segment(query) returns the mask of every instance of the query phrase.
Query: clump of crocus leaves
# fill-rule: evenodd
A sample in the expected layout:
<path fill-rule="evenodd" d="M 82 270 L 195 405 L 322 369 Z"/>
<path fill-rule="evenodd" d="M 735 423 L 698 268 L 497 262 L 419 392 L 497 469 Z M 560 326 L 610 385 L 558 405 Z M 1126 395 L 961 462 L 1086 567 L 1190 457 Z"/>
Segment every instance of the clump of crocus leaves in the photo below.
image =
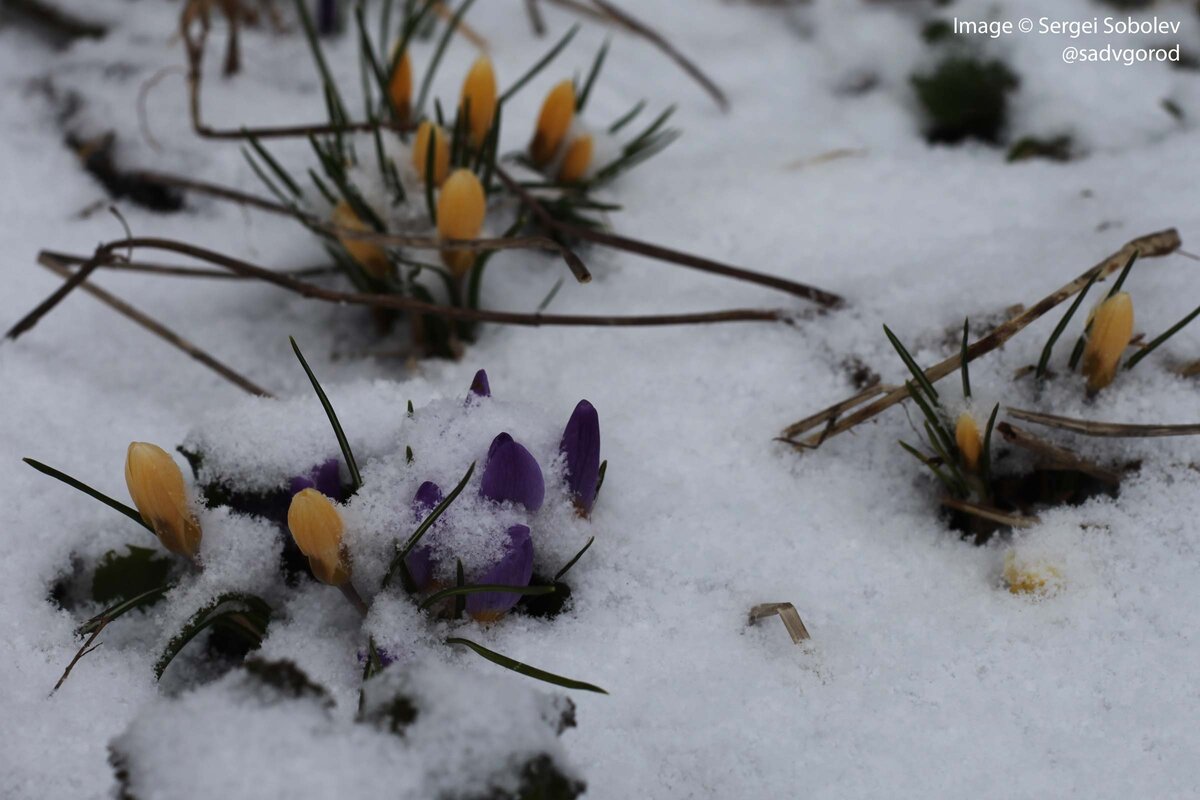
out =
<path fill-rule="evenodd" d="M 534 576 L 535 533 L 527 523 L 512 523 L 514 511 L 524 513 L 529 524 L 545 499 L 546 483 L 542 467 L 526 447 L 502 430 L 492 438 L 476 487 L 483 508 L 495 508 L 495 521 L 488 522 L 492 512 L 468 515 L 470 523 L 439 519 L 470 484 L 477 465 L 472 463 L 461 480 L 448 493 L 431 480 L 421 483 L 410 503 L 419 525 L 404 541 L 397 541 L 381 585 L 364 594 L 371 600 L 383 593 L 406 592 L 419 608 L 437 617 L 465 620 L 461 624 L 496 624 L 523 600 L 532 601 L 524 610 L 541 615 L 561 608 L 570 588 L 561 580 L 592 544 L 594 537 L 552 577 Z M 44 464 L 26 458 L 30 465 L 100 500 L 151 531 L 167 551 L 182 558 L 178 569 L 144 548 L 131 548 L 129 557 L 109 552 L 95 580 L 115 602 L 80 627 L 80 634 L 96 634 L 115 619 L 163 598 L 181 571 L 205 569 L 202 551 L 203 532 L 192 490 L 172 456 L 156 445 L 137 442 L 130 444 L 124 470 L 134 509 Z M 370 606 L 355 586 L 352 560 L 345 548 L 343 506 L 362 486 L 361 474 L 333 407 L 297 347 L 296 352 L 324 406 L 342 455 L 299 470 L 282 488 L 268 493 L 240 492 L 228 486 L 200 488 L 205 503 L 285 523 L 304 575 L 338 588 L 365 617 Z M 210 599 L 172 639 L 154 667 L 158 677 L 189 641 L 208 628 L 234 635 L 245 645 L 242 653 L 261 644 L 273 610 L 263 598 L 243 592 L 230 592 Z M 565 487 L 579 517 L 589 518 L 603 480 L 598 413 L 583 399 L 566 420 L 559 447 Z M 472 524 L 471 540 L 489 539 L 492 561 L 464 569 L 462 559 L 449 566 L 438 561 L 453 556 L 430 547 L 424 536 L 437 524 Z M 446 643 L 465 647 L 501 666 L 517 669 L 520 664 L 464 638 L 452 637 Z M 487 374 L 480 369 L 468 393 L 465 414 L 492 394 Z M 591 685 L 521 666 L 523 672 L 565 687 L 601 691 Z M 372 640 L 367 648 L 366 675 L 374 674 L 388 659 L 386 648 L 377 648 Z M 186 453 L 194 467 L 204 459 L 200 453 Z M 342 463 L 348 468 L 349 486 L 342 481 Z M 419 469 L 409 450 L 407 461 L 412 469 Z"/>
<path fill-rule="evenodd" d="M 1134 251 L 1109 291 L 1090 313 L 1068 360 L 1068 371 L 1079 370 L 1086 379 L 1086 390 L 1091 396 L 1112 384 L 1121 370 L 1130 370 L 1161 345 L 1200 315 L 1198 307 L 1150 341 L 1140 345 L 1136 353 L 1125 359 L 1125 353 L 1134 343 L 1134 308 L 1131 293 L 1122 290 L 1139 254 Z M 1077 295 L 1052 333 L 1042 351 L 1035 373 L 1039 381 L 1050 378 L 1049 365 L 1054 347 L 1099 276 L 1098 271 Z"/>
<path fill-rule="evenodd" d="M 536 216 L 511 212 L 512 187 L 496 177 L 505 104 L 561 53 L 577 31 L 573 28 L 511 85 L 501 91 L 493 63 L 483 54 L 467 70 L 456 102 L 445 106 L 429 94 L 446 47 L 473 0 L 463 3 L 446 24 L 415 93 L 410 46 L 419 31 L 428 27 L 437 0 L 405 4 L 397 22 L 393 20 L 394 0 L 382 1 L 377 40 L 373 43 L 361 4 L 355 14 L 368 134 L 345 132 L 352 118 L 328 67 L 310 15 L 301 0 L 295 0 L 322 83 L 332 133 L 309 136 L 317 164 L 302 177 L 285 168 L 249 130 L 245 157 L 266 187 L 323 241 L 331 258 L 361 291 L 402 295 L 430 303 L 479 309 L 483 271 L 492 251 L 461 243 L 482 238 L 489 218 L 502 217 L 492 235 L 512 236 L 523 230 L 563 238 Z M 646 106 L 642 101 L 608 126 L 592 127 L 583 121 L 583 112 L 606 55 L 607 45 L 599 51 L 583 83 L 564 79 L 548 92 L 525 150 L 504 158 L 526 172 L 514 179 L 521 191 L 535 193 L 546 215 L 576 225 L 599 226 L 595 213 L 619 208 L 591 197 L 594 191 L 667 146 L 678 134 L 664 126 L 673 110 L 669 108 L 626 142 L 617 139 Z M 428 314 L 411 318 L 413 341 L 422 353 L 457 357 L 461 341 L 474 338 L 474 326 L 464 321 L 452 324 Z M 416 237 L 444 242 L 435 261 L 412 242 Z M 407 238 L 411 246 L 394 245 L 397 236 Z"/>
<path fill-rule="evenodd" d="M 980 426 L 978 417 L 973 409 L 967 353 L 968 323 L 964 321 L 962 340 L 962 409 L 956 414 L 951 414 L 937 391 L 905 347 L 885 324 L 884 331 L 914 379 L 905 383 L 912 399 L 922 413 L 926 452 L 904 441 L 898 443 L 924 465 L 944 484 L 951 496 L 960 499 L 975 498 L 986 504 L 991 501 L 991 439 L 999 404 L 993 406 L 984 426 Z"/>

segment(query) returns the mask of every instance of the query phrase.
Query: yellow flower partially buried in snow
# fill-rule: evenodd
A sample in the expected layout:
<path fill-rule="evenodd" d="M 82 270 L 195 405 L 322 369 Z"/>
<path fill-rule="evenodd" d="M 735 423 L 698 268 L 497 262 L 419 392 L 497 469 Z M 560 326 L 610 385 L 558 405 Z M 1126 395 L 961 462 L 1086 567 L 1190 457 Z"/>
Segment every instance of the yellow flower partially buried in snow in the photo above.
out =
<path fill-rule="evenodd" d="M 437 201 L 437 217 L 439 237 L 443 239 L 477 239 L 481 233 L 486 212 L 486 197 L 481 183 L 474 173 L 466 169 L 458 169 L 449 176 L 443 184 Z M 463 249 L 443 249 L 442 260 L 458 278 L 469 270 L 475 259 L 475 252 Z"/>
<path fill-rule="evenodd" d="M 535 166 L 542 167 L 546 165 L 553 159 L 569 130 L 574 117 L 576 99 L 572 81 L 564 80 L 552 88 L 543 102 L 534 135 L 530 145 L 530 158 Z"/>
<path fill-rule="evenodd" d="M 385 250 L 377 245 L 360 239 L 338 236 L 339 242 L 355 261 L 372 277 L 382 279 L 389 274 L 391 267 Z M 332 215 L 332 221 L 336 226 L 353 231 L 366 233 L 373 231 L 354 211 L 345 200 L 341 200 L 335 208 Z"/>
<path fill-rule="evenodd" d="M 428 150 L 432 141 L 434 146 L 433 167 L 434 186 L 440 186 L 445 181 L 450 165 L 450 150 L 448 140 L 444 131 L 429 120 L 425 120 L 419 125 L 412 148 L 412 159 L 414 168 L 421 180 L 425 180 L 428 167 Z"/>
<path fill-rule="evenodd" d="M 1005 563 L 1003 576 L 1012 594 L 1048 594 L 1061 586 L 1062 574 L 1054 566 L 1039 559 L 1019 558 L 1015 550 L 1009 550 L 1005 555 Z"/>
<path fill-rule="evenodd" d="M 1132 300 L 1128 293 L 1120 292 L 1104 300 L 1094 311 L 1082 361 L 1082 372 L 1086 376 L 1089 391 L 1096 391 L 1105 387 L 1113 381 L 1124 351 L 1128 346 L 1133 334 L 1134 318 Z"/>
<path fill-rule="evenodd" d="M 410 113 L 413 75 L 410 57 L 406 49 L 393 72 L 388 85 L 388 95 L 399 122 L 407 123 Z"/>
<path fill-rule="evenodd" d="M 497 88 L 495 76 L 491 61 L 487 56 L 481 55 L 474 63 L 467 74 L 462 87 L 460 101 L 460 110 L 469 106 L 468 115 L 468 128 L 471 145 L 477 148 L 481 145 L 492 126 L 497 104 Z"/>
<path fill-rule="evenodd" d="M 339 587 L 350 580 L 350 569 L 342 555 L 343 523 L 339 513 L 331 501 L 317 490 L 309 488 L 301 491 L 293 497 L 288 512 L 288 526 L 299 549 L 307 557 L 314 576 L 323 583 Z"/>
<path fill-rule="evenodd" d="M 593 139 L 591 135 L 584 133 L 571 140 L 566 149 L 558 174 L 558 180 L 564 182 L 573 182 L 582 180 L 586 175 L 592 159 L 593 151 Z"/>
<path fill-rule="evenodd" d="M 971 412 L 964 411 L 958 417 L 955 429 L 955 440 L 965 468 L 972 472 L 978 471 L 983 445 L 982 437 L 978 426 Z"/>
<path fill-rule="evenodd" d="M 156 445 L 142 442 L 134 442 L 129 445 L 125 469 L 125 477 L 130 495 L 139 513 L 169 551 L 192 558 L 198 553 L 201 540 L 201 529 L 189 507 L 186 487 L 181 470 L 168 453 Z"/>

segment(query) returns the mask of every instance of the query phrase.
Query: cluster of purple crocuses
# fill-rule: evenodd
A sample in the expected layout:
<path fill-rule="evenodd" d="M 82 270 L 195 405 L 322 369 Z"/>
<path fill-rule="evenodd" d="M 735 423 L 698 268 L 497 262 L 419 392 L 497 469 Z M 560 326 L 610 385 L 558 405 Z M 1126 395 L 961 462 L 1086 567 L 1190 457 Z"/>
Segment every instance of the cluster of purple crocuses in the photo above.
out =
<path fill-rule="evenodd" d="M 542 469 L 533 455 L 506 431 L 495 436 L 490 446 L 480 481 L 479 496 L 496 503 L 511 502 L 524 508 L 531 514 L 539 510 L 544 502 L 545 484 Z M 600 435 L 598 414 L 590 402 L 581 399 L 570 416 L 560 442 L 560 450 L 564 457 L 567 485 L 579 515 L 590 516 L 600 482 Z M 502 532 L 506 539 L 500 557 L 493 565 L 470 577 L 470 583 L 527 587 L 532 579 L 534 552 L 529 526 L 517 524 Z M 308 474 L 291 478 L 289 489 L 292 495 L 311 487 L 337 502 L 346 500 L 346 492 L 339 475 L 340 463 L 335 457 L 315 467 Z M 466 612 L 477 620 L 491 622 L 504 615 L 519 601 L 520 596 L 509 592 L 478 592 L 466 595 Z M 435 576 L 438 568 L 431 545 L 421 544 L 406 557 L 405 564 L 416 591 L 427 592 L 436 589 Z M 411 503 L 414 515 L 422 520 L 445 498 L 441 488 L 433 481 L 425 481 L 419 486 Z M 466 402 L 491 396 L 490 384 L 485 370 L 478 370 L 472 382 Z"/>
<path fill-rule="evenodd" d="M 491 442 L 479 487 L 480 496 L 495 503 L 511 502 L 534 514 L 544 502 L 545 484 L 542 469 L 533 455 L 507 432 L 501 432 Z M 567 484 L 580 515 L 588 517 L 594 503 L 600 479 L 600 437 L 598 413 L 588 400 L 580 400 L 569 418 L 559 447 L 565 459 Z M 529 526 L 517 524 L 506 529 L 502 555 L 495 563 L 471 578 L 471 583 L 528 587 L 533 573 L 534 550 Z M 519 595 L 508 592 L 477 592 L 466 596 L 466 612 L 478 621 L 494 621 L 510 610 L 519 601 Z M 418 590 L 426 591 L 432 588 L 435 568 L 431 548 L 427 545 L 416 548 L 406 559 L 406 566 Z M 417 490 L 412 505 L 417 517 L 424 517 L 443 500 L 442 490 L 434 483 L 426 480 Z M 490 385 L 485 371 L 480 369 L 472 382 L 468 402 L 474 397 L 490 397 Z"/>

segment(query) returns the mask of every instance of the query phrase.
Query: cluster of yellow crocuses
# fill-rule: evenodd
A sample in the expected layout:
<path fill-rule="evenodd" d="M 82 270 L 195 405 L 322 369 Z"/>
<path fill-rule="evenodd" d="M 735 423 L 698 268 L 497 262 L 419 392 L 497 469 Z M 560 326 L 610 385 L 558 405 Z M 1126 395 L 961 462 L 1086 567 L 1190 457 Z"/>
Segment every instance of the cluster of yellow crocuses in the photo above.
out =
<path fill-rule="evenodd" d="M 143 520 L 153 531 L 166 549 L 194 561 L 198 555 L 202 536 L 201 527 L 190 507 L 185 479 L 178 465 L 164 449 L 151 443 L 133 442 L 128 447 L 125 474 L 129 494 Z M 288 513 L 288 526 L 298 547 L 308 559 L 314 576 L 328 585 L 341 586 L 350 580 L 350 569 L 342 547 L 343 525 L 339 512 L 330 500 L 318 491 L 310 488 L 302 490 L 293 497 Z"/>
<path fill-rule="evenodd" d="M 430 178 L 438 192 L 436 211 L 438 237 L 447 240 L 468 240 L 480 237 L 486 213 L 486 192 L 473 170 L 462 168 L 450 171 L 451 149 L 449 133 L 429 118 L 419 123 L 411 147 L 412 166 L 422 182 Z M 589 132 L 571 133 L 576 111 L 576 96 L 573 82 L 565 79 L 550 90 L 542 105 L 528 154 L 531 164 L 563 183 L 572 183 L 585 179 L 592 164 L 593 138 Z M 459 112 L 466 115 L 466 135 L 472 149 L 482 147 L 494 123 L 498 104 L 497 83 L 491 59 L 481 55 L 469 69 L 460 91 Z M 410 115 L 413 74 L 409 55 L 405 51 L 394 69 L 388 88 L 389 99 L 399 119 L 406 124 Z M 369 274 L 380 279 L 389 273 L 388 257 L 382 247 L 361 239 L 343 237 L 340 244 Z M 440 255 L 444 263 L 458 279 L 467 273 L 476 259 L 473 250 L 445 248 Z M 343 199 L 332 212 L 334 225 L 365 234 L 370 229 Z"/>

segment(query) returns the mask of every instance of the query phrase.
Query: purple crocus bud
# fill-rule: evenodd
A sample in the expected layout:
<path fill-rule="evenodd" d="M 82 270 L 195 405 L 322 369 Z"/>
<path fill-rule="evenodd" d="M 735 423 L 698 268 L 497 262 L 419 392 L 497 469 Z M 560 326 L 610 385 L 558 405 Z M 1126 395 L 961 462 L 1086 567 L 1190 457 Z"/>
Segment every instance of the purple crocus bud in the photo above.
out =
<path fill-rule="evenodd" d="M 565 457 L 567 482 L 580 515 L 585 517 L 589 515 L 595 500 L 599 478 L 600 456 L 600 434 L 598 412 L 587 400 L 580 400 L 566 424 L 559 449 Z"/>
<path fill-rule="evenodd" d="M 340 465 L 338 459 L 331 458 L 309 470 L 308 474 L 291 478 L 289 487 L 292 496 L 305 489 L 311 488 L 334 500 L 341 501 L 345 499 L 340 478 Z"/>
<path fill-rule="evenodd" d="M 482 397 L 491 397 L 490 385 L 486 371 L 480 368 L 476 373 L 470 386 L 468 397 L 468 402 L 473 396 Z"/>
<path fill-rule="evenodd" d="M 501 433 L 492 441 L 482 476 L 480 490 L 481 496 L 497 502 L 512 501 L 523 505 L 531 512 L 536 512 L 542 505 L 544 498 L 544 480 L 540 465 L 527 449 L 512 439 L 508 433 Z"/>
<path fill-rule="evenodd" d="M 420 544 L 405 558 L 405 564 L 418 591 L 426 591 L 432 586 L 436 565 L 433 558 L 431 545 Z M 430 480 L 420 484 L 412 502 L 412 508 L 416 516 L 422 520 L 443 500 L 443 494 L 439 487 Z"/>
<path fill-rule="evenodd" d="M 508 540 L 500 560 L 472 581 L 477 584 L 494 584 L 527 587 L 532 577 L 534 551 L 529 527 L 522 525 L 514 525 L 507 530 Z M 466 595 L 466 611 L 474 619 L 481 622 L 492 622 L 500 618 L 520 600 L 521 595 L 504 592 L 479 592 Z"/>
<path fill-rule="evenodd" d="M 335 33 L 339 26 L 337 0 L 317 0 L 315 25 L 319 35 L 326 36 Z"/>

